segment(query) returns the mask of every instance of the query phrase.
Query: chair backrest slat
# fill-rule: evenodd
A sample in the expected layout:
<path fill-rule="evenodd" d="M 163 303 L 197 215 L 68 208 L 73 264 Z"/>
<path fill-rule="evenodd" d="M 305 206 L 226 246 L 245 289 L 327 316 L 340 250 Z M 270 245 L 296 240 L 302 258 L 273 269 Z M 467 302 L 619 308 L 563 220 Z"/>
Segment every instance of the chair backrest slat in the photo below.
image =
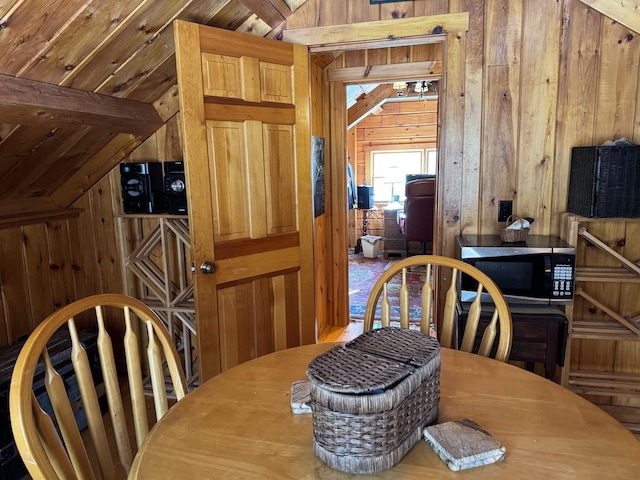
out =
<path fill-rule="evenodd" d="M 31 397 L 34 423 L 37 429 L 41 444 L 48 457 L 52 459 L 51 465 L 55 471 L 57 477 L 61 479 L 75 480 L 77 478 L 68 455 L 56 431 L 55 426 L 51 418 L 44 411 L 38 402 L 32 391 Z"/>
<path fill-rule="evenodd" d="M 161 319 L 141 301 L 121 294 L 100 294 L 78 300 L 55 311 L 36 328 L 25 342 L 14 366 L 9 397 L 11 425 L 17 448 L 32 479 L 96 479 L 107 480 L 125 477 L 129 472 L 134 455 L 148 434 L 153 419 L 150 408 L 157 408 L 156 417 L 161 418 L 170 408 L 165 388 L 172 388 L 178 401 L 188 393 L 181 361 L 173 341 Z M 44 367 L 46 389 L 53 409 L 34 396 L 34 383 L 40 376 L 40 359 Z M 145 397 L 144 383 L 148 372 L 153 381 L 153 394 L 161 399 L 152 407 Z M 148 340 L 148 364 L 142 363 L 141 352 Z M 122 401 L 128 386 L 132 403 Z M 76 407 L 84 408 L 84 415 L 75 414 Z M 135 441 L 129 427 L 132 422 L 135 426 Z M 104 420 L 107 404 L 111 421 Z M 84 417 L 89 431 L 81 434 L 80 428 L 85 428 Z M 116 361 L 122 375 L 129 379 L 119 378 Z M 103 386 L 108 402 L 103 402 Z M 73 388 L 75 378 L 78 388 Z"/>
<path fill-rule="evenodd" d="M 97 342 L 104 383 L 110 415 L 113 426 L 118 456 L 122 465 L 128 473 L 133 460 L 128 430 L 116 366 L 111 338 L 108 333 L 105 326 L 102 306 L 98 304 L 95 308 L 98 327 L 98 335 Z"/>
<path fill-rule="evenodd" d="M 441 343 L 444 347 L 451 348 L 456 348 L 454 337 L 455 333 L 455 325 L 456 309 L 458 300 L 458 296 L 456 284 L 457 276 L 457 269 L 453 267 L 451 275 L 451 281 L 445 297 L 445 301 L 442 324 Z"/>
<path fill-rule="evenodd" d="M 95 449 L 100 471 L 103 479 L 107 480 L 115 478 L 115 472 L 112 461 L 111 453 L 99 403 L 94 381 L 91 371 L 87 354 L 79 339 L 74 318 L 68 319 L 68 327 L 72 346 L 71 359 L 75 372 L 89 430 Z"/>
<path fill-rule="evenodd" d="M 481 295 L 483 291 L 483 286 L 479 283 L 474 300 L 471 304 L 468 312 L 466 324 L 460 347 L 460 350 L 464 351 L 471 352 L 473 348 L 482 310 L 481 303 Z"/>
<path fill-rule="evenodd" d="M 459 349 L 472 352 L 476 343 L 485 293 L 490 297 L 494 307 L 493 315 L 481 338 L 478 354 L 488 356 L 493 352 L 499 324 L 500 332 L 495 349 L 495 358 L 507 362 L 511 346 L 512 332 L 511 315 L 507 304 L 499 289 L 488 276 L 474 267 L 459 260 L 435 255 L 418 255 L 406 258 L 389 266 L 374 285 L 370 294 L 365 313 L 365 330 L 372 328 L 377 305 L 381 294 L 383 298 L 381 308 L 381 326 L 389 326 L 391 305 L 387 292 L 388 283 L 397 275 L 401 275 L 401 283 L 399 303 L 400 311 L 399 323 L 401 328 L 408 328 L 410 324 L 410 300 L 407 285 L 407 268 L 424 265 L 426 273 L 421 291 L 421 303 L 420 330 L 425 333 L 431 333 L 435 290 L 434 286 L 436 278 L 448 278 L 439 270 L 445 268 L 451 273 L 447 288 L 442 311 L 442 316 L 439 320 L 441 346 L 448 348 L 457 348 L 456 332 L 457 326 L 457 318 L 461 310 L 459 295 L 459 277 L 464 274 L 472 276 L 478 283 L 477 291 L 468 311 L 464 332 Z"/>
<path fill-rule="evenodd" d="M 58 422 L 59 427 L 71 461 L 79 478 L 91 479 L 93 475 L 89 459 L 78 428 L 75 422 L 74 414 L 66 392 L 66 388 L 61 376 L 53 366 L 46 347 L 42 353 L 42 357 L 45 368 L 45 386 Z"/>
<path fill-rule="evenodd" d="M 125 329 L 124 344 L 129 384 L 129 391 L 131 400 L 137 448 L 139 448 L 149 432 L 149 428 L 145 403 L 141 359 L 139 351 L 139 346 L 140 340 L 133 327 L 131 319 L 131 313 L 129 308 L 125 307 L 124 311 L 125 319 Z"/>
<path fill-rule="evenodd" d="M 150 322 L 146 322 L 148 335 L 148 346 L 147 348 L 150 372 L 157 420 L 160 420 L 168 410 L 168 406 L 160 350 L 153 328 Z"/>
<path fill-rule="evenodd" d="M 497 309 L 495 309 L 493 314 L 492 319 L 489 324 L 485 329 L 479 349 L 479 354 L 485 356 L 489 355 L 496 337 L 497 324 L 497 320 L 499 315 Z"/>
<path fill-rule="evenodd" d="M 409 292 L 407 287 L 406 278 L 406 267 L 402 271 L 402 281 L 400 291 L 400 324 L 402 328 L 409 328 Z"/>
<path fill-rule="evenodd" d="M 381 307 L 381 323 L 383 327 L 388 327 L 390 324 L 390 303 L 388 298 L 387 287 L 387 283 L 383 287 L 383 297 Z"/>
<path fill-rule="evenodd" d="M 433 293 L 434 291 L 432 283 L 431 270 L 431 264 L 427 264 L 425 281 L 422 288 L 421 303 L 421 312 L 420 329 L 422 333 L 429 334 L 431 329 L 431 314 L 433 302 Z"/>

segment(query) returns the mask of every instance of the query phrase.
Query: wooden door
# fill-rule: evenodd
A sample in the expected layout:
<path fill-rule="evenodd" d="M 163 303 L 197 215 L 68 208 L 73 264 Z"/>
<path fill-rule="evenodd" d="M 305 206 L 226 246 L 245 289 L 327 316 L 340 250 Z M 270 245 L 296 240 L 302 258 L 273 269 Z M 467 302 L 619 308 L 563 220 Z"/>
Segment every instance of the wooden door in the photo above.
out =
<path fill-rule="evenodd" d="M 313 298 L 312 200 L 311 191 L 308 52 L 305 47 L 176 20 L 174 24 L 185 167 L 186 171 L 191 235 L 195 273 L 194 279 L 201 380 L 205 380 L 237 364 L 270 352 L 316 341 Z M 205 261 L 214 264 L 215 272 L 206 275 L 200 268 Z"/>

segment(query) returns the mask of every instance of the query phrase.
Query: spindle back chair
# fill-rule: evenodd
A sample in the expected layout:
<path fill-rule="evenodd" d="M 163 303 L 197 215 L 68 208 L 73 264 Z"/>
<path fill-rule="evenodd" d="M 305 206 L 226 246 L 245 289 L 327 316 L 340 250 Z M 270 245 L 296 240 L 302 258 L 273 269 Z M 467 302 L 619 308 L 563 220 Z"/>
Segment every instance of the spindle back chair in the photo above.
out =
<path fill-rule="evenodd" d="M 492 303 L 489 307 L 493 312 L 491 320 L 485 329 L 477 353 L 484 356 L 490 356 L 494 344 L 498 325 L 500 334 L 498 339 L 495 358 L 504 362 L 508 361 L 512 340 L 512 322 L 509 308 L 500 290 L 488 276 L 473 266 L 456 259 L 434 255 L 415 255 L 393 263 L 380 277 L 372 288 L 365 311 L 364 330 L 372 329 L 377 306 L 381 295 L 380 318 L 381 326 L 390 326 L 391 310 L 387 289 L 389 281 L 397 275 L 402 275 L 399 304 L 400 314 L 400 327 L 409 329 L 410 321 L 410 302 L 406 279 L 407 269 L 420 266 L 425 268 L 425 281 L 421 293 L 421 307 L 420 330 L 424 333 L 430 333 L 432 320 L 435 316 L 433 310 L 435 290 L 434 283 L 437 268 L 449 268 L 449 279 L 441 323 L 440 344 L 447 348 L 456 348 L 456 322 L 458 310 L 459 294 L 457 282 L 461 273 L 472 276 L 478 283 L 476 294 L 470 306 L 464 332 L 459 348 L 464 351 L 472 352 L 483 308 L 488 306 L 482 303 L 484 292 L 488 293 Z"/>
<path fill-rule="evenodd" d="M 10 390 L 10 412 L 13 434 L 20 454 L 32 478 L 37 479 L 69 478 L 92 479 L 96 478 L 109 479 L 125 477 L 128 472 L 135 454 L 149 431 L 147 404 L 144 391 L 143 364 L 139 349 L 147 347 L 146 369 L 151 382 L 156 420 L 160 419 L 168 411 L 167 382 L 178 401 L 186 395 L 187 387 L 177 350 L 160 318 L 139 300 L 121 294 L 100 294 L 81 299 L 59 309 L 46 318 L 31 334 L 22 348 L 13 371 Z M 54 367 L 47 349 L 47 341 L 60 329 L 68 329 L 71 345 L 71 360 L 86 419 L 89 435 L 81 436 L 67 391 L 69 386 Z M 111 427 L 106 429 L 86 348 L 78 338 L 78 324 L 86 325 L 95 320 L 97 335 L 96 345 L 111 422 Z M 118 318 L 123 319 L 118 328 L 123 329 L 122 348 L 130 397 L 131 407 L 121 393 L 114 344 L 116 334 L 109 335 L 108 330 L 120 322 Z M 33 392 L 34 376 L 44 369 L 44 385 L 52 406 L 53 416 L 45 412 Z M 136 445 L 132 448 L 125 410 L 132 412 Z"/>

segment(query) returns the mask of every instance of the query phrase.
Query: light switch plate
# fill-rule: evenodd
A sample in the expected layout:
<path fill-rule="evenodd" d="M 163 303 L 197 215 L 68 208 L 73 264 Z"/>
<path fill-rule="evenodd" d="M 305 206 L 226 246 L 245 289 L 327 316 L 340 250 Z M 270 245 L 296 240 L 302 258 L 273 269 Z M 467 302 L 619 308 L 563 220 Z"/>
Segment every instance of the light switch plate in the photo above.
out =
<path fill-rule="evenodd" d="M 513 203 L 512 200 L 500 200 L 498 208 L 498 222 L 506 222 L 509 216 L 513 215 L 512 214 Z"/>

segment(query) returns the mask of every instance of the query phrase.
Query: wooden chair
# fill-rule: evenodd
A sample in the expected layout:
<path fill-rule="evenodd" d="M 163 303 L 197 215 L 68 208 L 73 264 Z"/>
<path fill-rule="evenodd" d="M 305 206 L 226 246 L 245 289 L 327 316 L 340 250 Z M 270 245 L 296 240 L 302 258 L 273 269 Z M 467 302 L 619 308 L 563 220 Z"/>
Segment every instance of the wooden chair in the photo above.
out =
<path fill-rule="evenodd" d="M 177 400 L 182 399 L 187 392 L 186 382 L 177 351 L 163 324 L 156 314 L 140 301 L 121 294 L 102 294 L 81 299 L 54 312 L 41 323 L 28 338 L 21 351 L 15 365 L 10 388 L 10 412 L 12 429 L 19 452 L 31 476 L 35 479 L 72 478 L 89 479 L 100 478 L 105 479 L 124 478 L 128 472 L 135 454 L 149 431 L 148 415 L 144 391 L 142 368 L 139 346 L 146 344 L 149 375 L 152 385 L 156 419 L 160 419 L 169 409 L 166 391 L 164 361 Z M 53 366 L 47 343 L 59 329 L 68 330 L 71 343 L 71 359 L 86 417 L 89 435 L 85 435 L 85 444 L 78 428 L 63 379 Z M 97 332 L 96 346 L 111 420 L 111 429 L 105 427 L 87 351 L 79 339 L 80 325 L 85 326 L 90 322 L 97 324 L 94 328 Z M 118 325 L 124 331 L 122 347 L 132 407 L 123 401 L 117 371 L 113 345 L 112 338 L 106 330 Z M 44 368 L 44 383 L 55 414 L 52 419 L 41 407 L 33 391 L 34 377 Z M 125 411 L 132 413 L 137 447 L 132 449 Z M 59 429 L 64 442 L 60 439 L 55 424 Z"/>
<path fill-rule="evenodd" d="M 485 330 L 477 353 L 484 356 L 490 356 L 495 339 L 498 323 L 500 329 L 495 358 L 504 362 L 508 360 L 512 339 L 512 324 L 510 310 L 500 290 L 488 276 L 474 267 L 459 260 L 435 255 L 415 255 L 394 263 L 383 273 L 372 288 L 365 311 L 364 330 L 372 329 L 377 305 L 382 294 L 380 317 L 382 327 L 389 326 L 391 308 L 387 293 L 387 286 L 390 280 L 397 275 L 403 275 L 400 290 L 400 327 L 409 328 L 409 294 L 406 281 L 407 268 L 418 266 L 426 266 L 426 279 L 422 289 L 420 330 L 425 333 L 430 333 L 434 292 L 434 285 L 433 281 L 436 276 L 436 269 L 444 267 L 450 269 L 450 280 L 445 301 L 440 340 L 441 346 L 455 349 L 455 338 L 458 297 L 458 276 L 461 271 L 479 281 L 475 298 L 470 307 L 460 349 L 464 351 L 472 352 L 482 311 L 481 294 L 486 291 L 491 296 L 493 312 L 491 321 Z"/>

